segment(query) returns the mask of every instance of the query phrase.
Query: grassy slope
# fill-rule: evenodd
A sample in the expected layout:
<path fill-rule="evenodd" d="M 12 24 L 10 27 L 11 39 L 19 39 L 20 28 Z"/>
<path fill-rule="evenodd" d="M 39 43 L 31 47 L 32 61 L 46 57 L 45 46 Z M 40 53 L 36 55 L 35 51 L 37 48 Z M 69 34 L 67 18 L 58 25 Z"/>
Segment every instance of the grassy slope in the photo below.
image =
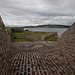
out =
<path fill-rule="evenodd" d="M 44 40 L 45 41 L 57 41 L 58 39 L 58 37 L 53 36 L 51 37 Z"/>

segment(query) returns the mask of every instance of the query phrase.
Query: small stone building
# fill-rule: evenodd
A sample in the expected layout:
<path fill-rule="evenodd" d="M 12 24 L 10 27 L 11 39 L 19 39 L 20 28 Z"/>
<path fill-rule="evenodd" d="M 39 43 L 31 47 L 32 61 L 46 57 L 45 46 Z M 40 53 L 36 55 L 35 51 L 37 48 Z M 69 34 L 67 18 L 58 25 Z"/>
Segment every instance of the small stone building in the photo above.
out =
<path fill-rule="evenodd" d="M 12 30 L 12 32 L 24 32 L 24 28 L 22 27 L 13 27 Z"/>

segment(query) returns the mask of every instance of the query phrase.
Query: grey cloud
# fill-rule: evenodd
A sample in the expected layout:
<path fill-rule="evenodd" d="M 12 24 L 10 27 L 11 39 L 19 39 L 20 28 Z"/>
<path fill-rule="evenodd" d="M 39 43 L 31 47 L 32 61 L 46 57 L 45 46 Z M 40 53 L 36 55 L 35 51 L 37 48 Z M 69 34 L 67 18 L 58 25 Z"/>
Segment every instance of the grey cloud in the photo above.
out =
<path fill-rule="evenodd" d="M 48 23 L 53 24 L 64 24 L 68 25 L 67 24 L 71 25 L 75 20 L 75 0 L 62 0 L 64 1 L 58 0 L 6 0 L 8 1 L 4 0 L 1 0 L 0 3 L 0 16 L 1 14 L 5 24 L 8 25 L 24 25 L 22 26 L 26 25 L 30 25 L 45 24 L 50 24 Z"/>

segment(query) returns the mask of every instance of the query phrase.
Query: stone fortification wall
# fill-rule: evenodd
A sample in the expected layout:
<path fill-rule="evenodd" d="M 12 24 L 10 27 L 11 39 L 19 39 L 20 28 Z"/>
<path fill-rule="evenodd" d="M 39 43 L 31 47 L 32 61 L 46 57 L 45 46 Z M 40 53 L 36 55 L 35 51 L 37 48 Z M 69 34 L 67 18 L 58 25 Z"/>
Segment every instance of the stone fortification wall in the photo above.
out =
<path fill-rule="evenodd" d="M 4 24 L 0 16 L 0 75 L 10 75 L 10 40 L 9 36 L 6 31 L 5 28 Z"/>
<path fill-rule="evenodd" d="M 75 22 L 71 27 L 60 36 L 58 41 L 60 46 L 60 48 L 63 54 L 67 59 L 75 73 Z"/>
<path fill-rule="evenodd" d="M 55 51 L 56 47 L 58 49 L 56 45 L 53 45 L 56 43 L 54 42 L 55 43 L 51 42 L 53 43 L 48 42 L 45 42 L 41 41 L 43 42 L 39 42 L 33 43 L 35 42 L 30 43 L 30 42 L 26 44 L 27 43 L 12 43 L 11 47 L 12 45 L 12 50 L 11 52 L 10 49 L 10 38 L 6 30 L 5 29 L 4 23 L 3 22 L 0 16 L 0 75 L 11 75 L 10 72 L 11 68 L 10 70 L 10 64 L 11 64 L 10 60 L 11 58 L 11 54 L 13 57 L 14 54 L 22 51 L 23 49 L 23 51 L 26 50 L 28 51 L 29 49 L 33 51 L 33 49 L 37 49 L 36 48 L 40 50 L 40 48 L 43 49 L 41 48 L 45 49 L 43 48 L 49 46 L 50 48 L 49 49 L 55 48 L 54 49 Z M 66 57 L 74 72 L 75 74 L 75 22 L 71 27 L 60 36 L 58 40 L 59 48 L 61 51 L 59 51 L 56 53 L 61 52 L 62 52 L 63 56 Z M 55 33 L 54 36 L 57 36 Z M 48 44 L 50 43 L 51 45 Z M 11 53 L 12 52 L 12 55 Z"/>

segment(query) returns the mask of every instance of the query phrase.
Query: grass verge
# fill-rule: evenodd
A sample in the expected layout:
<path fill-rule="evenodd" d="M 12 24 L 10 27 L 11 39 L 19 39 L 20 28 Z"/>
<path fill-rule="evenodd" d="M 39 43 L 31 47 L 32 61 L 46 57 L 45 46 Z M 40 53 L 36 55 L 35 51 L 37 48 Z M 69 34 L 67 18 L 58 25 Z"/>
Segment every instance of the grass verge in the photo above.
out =
<path fill-rule="evenodd" d="M 57 41 L 58 39 L 58 37 L 52 36 L 51 37 L 44 40 L 45 41 Z"/>

